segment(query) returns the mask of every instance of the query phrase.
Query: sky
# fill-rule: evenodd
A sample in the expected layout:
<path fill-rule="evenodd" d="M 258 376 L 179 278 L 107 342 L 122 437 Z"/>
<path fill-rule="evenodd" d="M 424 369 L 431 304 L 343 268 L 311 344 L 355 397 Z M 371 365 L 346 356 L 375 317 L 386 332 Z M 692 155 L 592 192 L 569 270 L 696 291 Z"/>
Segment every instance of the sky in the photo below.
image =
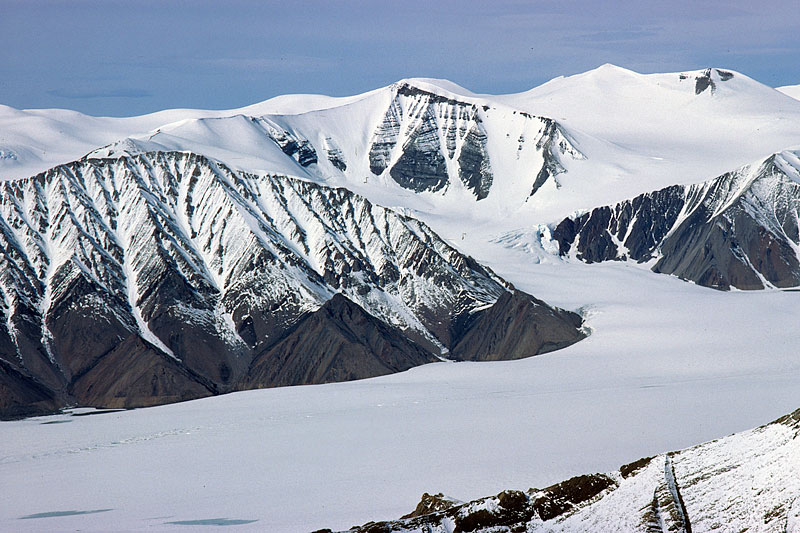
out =
<path fill-rule="evenodd" d="M 339 96 L 365 92 L 407 77 L 447 78 L 475 92 L 498 94 L 527 90 L 557 76 L 576 74 L 608 62 L 643 73 L 693 70 L 712 66 L 740 71 L 770 86 L 800 84 L 800 11 L 794 1 L 599 1 L 593 0 L 520 1 L 506 0 L 484 1 L 240 0 L 0 0 L 0 103 L 18 108 L 70 108 L 94 115 L 129 116 L 175 107 L 217 109 L 241 107 L 287 93 L 318 93 Z"/>

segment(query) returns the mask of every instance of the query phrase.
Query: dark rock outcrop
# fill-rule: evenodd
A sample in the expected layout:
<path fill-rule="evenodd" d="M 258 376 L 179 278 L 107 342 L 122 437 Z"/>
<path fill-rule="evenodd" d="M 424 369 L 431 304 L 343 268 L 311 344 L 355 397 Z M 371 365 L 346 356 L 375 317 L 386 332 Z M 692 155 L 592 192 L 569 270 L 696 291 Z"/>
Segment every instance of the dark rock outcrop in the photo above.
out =
<path fill-rule="evenodd" d="M 317 154 L 312 144 L 306 139 L 301 138 L 272 124 L 265 123 L 265 126 L 270 136 L 286 155 L 292 157 L 303 167 L 307 167 L 318 162 Z"/>
<path fill-rule="evenodd" d="M 62 404 L 60 398 L 50 389 L 31 377 L 24 375 L 12 365 L 0 358 L 0 420 L 19 418 L 51 413 L 58 409 Z"/>
<path fill-rule="evenodd" d="M 603 474 L 578 476 L 541 490 L 531 489 L 525 492 L 514 490 L 506 490 L 495 496 L 461 504 L 440 495 L 435 499 L 425 493 L 416 511 L 396 521 L 373 522 L 348 530 L 352 533 L 448 531 L 452 529 L 454 533 L 482 531 L 526 532 L 530 523 L 540 523 L 574 512 L 606 491 L 615 489 L 617 485 L 612 478 Z"/>
<path fill-rule="evenodd" d="M 402 517 L 402 519 L 413 518 L 430 514 L 439 511 L 444 511 L 460 504 L 461 502 L 447 497 L 441 493 L 433 494 L 423 493 L 420 501 L 414 511 Z"/>
<path fill-rule="evenodd" d="M 409 137 L 403 145 L 402 153 L 389 171 L 391 177 L 403 187 L 417 192 L 430 191 L 438 191 L 447 185 L 449 176 L 447 170 L 445 159 L 440 150 L 437 124 L 429 108 L 420 118 L 420 126 Z"/>
<path fill-rule="evenodd" d="M 585 336 L 579 329 L 583 320 L 577 314 L 551 307 L 525 293 L 516 290 L 503 294 L 491 307 L 475 312 L 466 325 L 465 329 L 451 351 L 451 357 L 457 360 L 484 361 L 520 359 L 559 349 L 574 343 Z"/>
<path fill-rule="evenodd" d="M 412 367 L 439 360 L 435 356 L 408 339 L 403 332 L 384 323 L 368 314 L 364 310 L 341 294 L 336 294 L 318 310 L 299 320 L 293 330 L 274 346 L 256 357 L 242 385 L 245 389 L 289 385 L 326 383 L 352 380 L 383 375 L 406 370 Z"/>
<path fill-rule="evenodd" d="M 695 94 L 699 95 L 707 89 L 713 94 L 716 89 L 716 83 L 727 81 L 733 78 L 734 74 L 731 72 L 712 68 L 708 68 L 699 75 L 695 77 Z"/>
<path fill-rule="evenodd" d="M 493 178 L 486 148 L 487 137 L 480 127 L 480 123 L 476 122 L 470 128 L 463 142 L 460 154 L 457 159 L 460 179 L 467 188 L 475 192 L 477 199 L 483 199 L 488 195 Z"/>
<path fill-rule="evenodd" d="M 266 177 L 234 172 L 218 162 L 191 153 L 155 152 L 109 159 L 89 158 L 55 168 L 32 178 L 1 184 L 0 198 L 0 356 L 15 377 L 6 392 L 9 413 L 22 401 L 38 405 L 144 406 L 228 392 L 248 386 L 292 385 L 368 377 L 401 370 L 436 359 L 431 353 L 452 349 L 467 320 L 505 294 L 507 283 L 470 258 L 459 253 L 419 221 L 375 205 L 348 191 L 279 176 Z"/>
<path fill-rule="evenodd" d="M 540 118 L 544 125 L 536 146 L 543 156 L 543 164 L 536 176 L 530 193 L 532 197 L 547 181 L 554 181 L 557 187 L 561 186 L 555 177 L 566 171 L 561 161 L 561 156 L 568 154 L 575 159 L 582 159 L 583 155 L 572 145 L 563 129 L 554 120 L 547 118 Z"/>
<path fill-rule="evenodd" d="M 337 169 L 343 172 L 347 170 L 347 164 L 341 150 L 334 140 L 330 137 L 326 137 L 324 141 L 324 146 L 329 162 Z"/>
<path fill-rule="evenodd" d="M 370 168 L 373 174 L 380 175 L 388 168 L 390 176 L 400 185 L 416 192 L 443 190 L 450 181 L 446 160 L 455 158 L 459 166 L 459 179 L 480 198 L 485 197 L 491 183 L 492 175 L 485 147 L 486 137 L 482 130 L 476 106 L 440 96 L 402 82 L 396 88 L 395 97 L 374 134 L 369 154 Z M 399 156 L 392 163 L 392 154 L 398 144 L 402 147 Z M 446 140 L 443 146 L 440 136 Z"/>
<path fill-rule="evenodd" d="M 484 116 L 497 111 L 466 99 L 460 100 L 440 95 L 403 81 L 394 87 L 395 96 L 373 134 L 368 156 L 371 172 L 377 176 L 387 172 L 392 179 L 405 188 L 418 192 L 445 191 L 451 183 L 460 182 L 480 200 L 489 195 L 494 178 L 487 144 L 488 138 L 484 125 Z M 543 158 L 542 166 L 532 174 L 531 196 L 548 180 L 556 182 L 556 176 L 565 171 L 561 158 L 566 155 L 581 160 L 584 156 L 575 147 L 564 130 L 553 120 L 522 112 L 512 111 L 525 121 L 525 127 L 539 132 L 529 138 Z M 521 134 L 517 156 L 526 143 L 525 136 Z"/>
<path fill-rule="evenodd" d="M 782 152 L 757 165 L 745 167 L 702 184 L 690 186 L 674 186 L 639 196 L 612 206 L 600 207 L 580 216 L 563 220 L 552 232 L 562 255 L 574 254 L 576 258 L 590 263 L 611 260 L 654 261 L 652 271 L 675 275 L 698 284 L 719 289 L 761 289 L 766 286 L 789 287 L 800 285 L 800 261 L 796 250 L 800 244 L 798 224 L 800 209 L 800 182 L 796 181 L 800 160 L 795 152 Z"/>

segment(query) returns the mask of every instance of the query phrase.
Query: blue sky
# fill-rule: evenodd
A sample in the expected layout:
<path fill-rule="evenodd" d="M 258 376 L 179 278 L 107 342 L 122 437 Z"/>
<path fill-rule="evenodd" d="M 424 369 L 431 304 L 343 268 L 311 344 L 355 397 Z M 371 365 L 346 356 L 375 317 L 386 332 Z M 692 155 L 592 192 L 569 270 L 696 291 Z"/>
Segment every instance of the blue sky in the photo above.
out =
<path fill-rule="evenodd" d="M 535 1 L 375 1 L 345 0 L 311 1 L 51 0 L 0 0 L 0 103 L 20 108 L 63 107 L 98 115 L 128 116 L 173 107 L 235 108 L 286 93 L 354 94 L 383 86 L 404 77 L 444 77 L 477 92 L 499 93 L 523 91 L 557 76 L 586 71 L 608 62 L 641 72 L 669 72 L 713 66 L 734 69 L 772 86 L 800 83 L 800 16 L 796 1 L 605 2 L 581 0 Z"/>

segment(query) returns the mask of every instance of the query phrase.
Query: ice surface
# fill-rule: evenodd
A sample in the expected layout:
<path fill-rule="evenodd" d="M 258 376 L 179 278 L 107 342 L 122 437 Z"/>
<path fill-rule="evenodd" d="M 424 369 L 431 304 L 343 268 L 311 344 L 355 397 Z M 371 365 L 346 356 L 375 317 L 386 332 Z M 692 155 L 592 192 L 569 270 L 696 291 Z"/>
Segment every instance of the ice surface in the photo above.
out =
<path fill-rule="evenodd" d="M 166 522 L 226 517 L 259 522 L 240 526 L 243 530 L 306 531 L 323 527 L 344 528 L 371 520 L 395 518 L 412 510 L 422 492 L 441 491 L 464 501 L 511 488 L 542 487 L 579 473 L 610 471 L 633 459 L 687 446 L 759 425 L 796 408 L 797 345 L 796 310 L 800 293 L 775 291 L 721 293 L 623 264 L 533 264 L 522 250 L 488 246 L 479 257 L 522 289 L 565 308 L 585 308 L 593 335 L 565 350 L 520 361 L 496 363 L 437 363 L 388 377 L 349 383 L 245 392 L 169 406 L 79 418 L 60 416 L 4 423 L 0 452 L 0 480 L 15 490 L 5 493 L 0 512 L 0 530 L 56 530 L 74 526 L 85 530 L 167 528 Z M 114 508 L 106 514 L 71 517 L 70 521 L 18 520 L 24 516 L 56 509 Z M 70 424 L 42 425 L 42 421 L 72 419 Z"/>

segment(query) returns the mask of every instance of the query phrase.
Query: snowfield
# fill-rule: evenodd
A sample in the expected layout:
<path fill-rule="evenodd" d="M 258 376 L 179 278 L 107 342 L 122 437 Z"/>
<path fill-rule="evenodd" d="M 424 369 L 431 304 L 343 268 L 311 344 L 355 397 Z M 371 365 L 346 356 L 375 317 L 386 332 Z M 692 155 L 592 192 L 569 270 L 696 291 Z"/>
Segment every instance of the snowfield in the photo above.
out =
<path fill-rule="evenodd" d="M 94 531 L 187 529 L 173 522 L 213 519 L 257 520 L 236 526 L 240 530 L 307 531 L 325 527 L 342 529 L 371 520 L 393 519 L 412 510 L 422 492 L 440 491 L 465 501 L 504 490 L 546 486 L 580 473 L 611 471 L 637 458 L 686 447 L 762 424 L 796 409 L 798 375 L 796 312 L 800 292 L 717 292 L 625 264 L 582 265 L 549 260 L 535 265 L 524 251 L 494 246 L 480 258 L 522 289 L 568 309 L 583 308 L 593 332 L 589 338 L 566 349 L 521 361 L 490 363 L 436 363 L 391 376 L 349 383 L 253 391 L 153 408 L 80 417 L 63 415 L 3 423 L 0 447 L 0 478 L 8 490 L 0 507 L 0 530 L 35 531 L 74 529 Z M 19 519 L 39 513 L 104 510 L 109 511 L 62 517 Z"/>

